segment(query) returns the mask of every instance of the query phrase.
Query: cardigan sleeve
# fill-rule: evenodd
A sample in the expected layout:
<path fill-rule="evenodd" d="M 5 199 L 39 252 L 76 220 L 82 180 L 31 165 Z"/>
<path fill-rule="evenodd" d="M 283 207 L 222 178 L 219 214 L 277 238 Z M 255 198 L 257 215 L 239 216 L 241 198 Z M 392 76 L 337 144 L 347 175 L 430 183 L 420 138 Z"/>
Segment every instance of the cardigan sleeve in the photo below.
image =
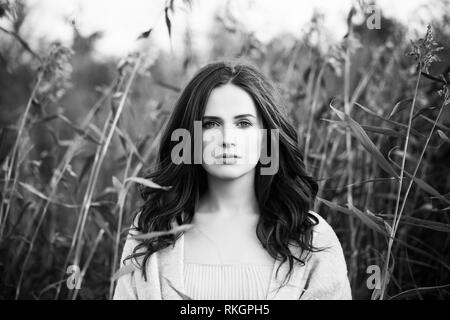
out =
<path fill-rule="evenodd" d="M 135 274 L 137 270 L 127 273 L 118 278 L 117 283 L 113 297 L 113 300 L 137 300 L 138 298 L 136 284 Z M 132 264 L 132 259 L 129 259 L 123 264 L 124 259 L 132 253 L 134 248 L 138 243 L 136 240 L 131 237 L 131 232 L 129 232 L 122 252 L 120 263 L 120 268 Z"/>
<path fill-rule="evenodd" d="M 307 271 L 305 275 L 306 281 L 305 290 L 299 298 L 303 300 L 352 300 L 351 289 L 347 274 L 347 267 L 343 251 L 339 240 L 331 226 L 321 217 L 316 214 L 313 214 L 319 218 L 319 224 L 314 228 L 313 243 L 316 247 L 325 249 L 319 252 L 314 252 L 310 260 L 307 264 Z"/>

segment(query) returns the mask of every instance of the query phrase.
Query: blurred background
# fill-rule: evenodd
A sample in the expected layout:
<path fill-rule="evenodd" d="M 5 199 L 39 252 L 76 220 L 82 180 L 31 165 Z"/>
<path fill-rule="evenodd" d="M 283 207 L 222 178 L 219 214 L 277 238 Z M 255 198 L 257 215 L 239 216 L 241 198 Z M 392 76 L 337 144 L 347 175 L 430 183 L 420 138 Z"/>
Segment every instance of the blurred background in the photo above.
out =
<path fill-rule="evenodd" d="M 355 299 L 450 299 L 450 88 L 450 2 L 445 0 L 425 1 L 283 1 L 129 0 L 125 2 L 100 0 L 0 0 L 0 162 L 1 166 L 0 259 L 0 299 L 110 299 L 112 294 L 121 251 L 133 215 L 142 203 L 137 187 L 141 183 L 138 179 L 153 161 L 160 133 L 181 90 L 196 70 L 211 61 L 223 58 L 243 58 L 257 65 L 277 86 L 298 133 L 308 171 L 319 180 L 320 188 L 314 209 L 333 226 L 343 246 Z"/>

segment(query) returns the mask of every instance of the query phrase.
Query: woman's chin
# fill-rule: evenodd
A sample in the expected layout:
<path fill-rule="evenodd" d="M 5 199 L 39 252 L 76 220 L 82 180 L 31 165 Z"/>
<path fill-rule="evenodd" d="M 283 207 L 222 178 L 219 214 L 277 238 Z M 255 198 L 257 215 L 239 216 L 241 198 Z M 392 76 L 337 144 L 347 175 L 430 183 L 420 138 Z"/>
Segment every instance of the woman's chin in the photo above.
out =
<path fill-rule="evenodd" d="M 236 179 L 250 172 L 254 169 L 254 166 L 250 167 L 248 165 L 228 164 L 216 164 L 214 165 L 210 165 L 205 168 L 208 174 L 216 178 L 223 179 Z"/>

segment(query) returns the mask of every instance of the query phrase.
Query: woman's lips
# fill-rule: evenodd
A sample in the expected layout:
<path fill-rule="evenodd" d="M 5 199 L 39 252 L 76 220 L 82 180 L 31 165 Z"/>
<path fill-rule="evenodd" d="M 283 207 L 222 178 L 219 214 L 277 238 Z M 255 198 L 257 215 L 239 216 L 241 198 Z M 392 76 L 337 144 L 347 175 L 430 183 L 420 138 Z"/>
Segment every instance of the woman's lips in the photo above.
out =
<path fill-rule="evenodd" d="M 240 158 L 242 157 L 232 154 L 223 154 L 221 155 L 220 155 L 217 157 L 215 158 Z"/>

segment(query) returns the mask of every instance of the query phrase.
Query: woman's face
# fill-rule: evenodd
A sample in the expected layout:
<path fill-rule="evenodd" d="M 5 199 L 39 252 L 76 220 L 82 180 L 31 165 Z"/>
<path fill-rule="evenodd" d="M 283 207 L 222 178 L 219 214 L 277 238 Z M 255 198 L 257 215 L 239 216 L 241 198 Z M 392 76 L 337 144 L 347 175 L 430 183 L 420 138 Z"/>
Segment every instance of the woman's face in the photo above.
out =
<path fill-rule="evenodd" d="M 261 117 L 251 97 L 247 92 L 235 85 L 231 84 L 227 84 L 216 88 L 212 91 L 207 102 L 204 115 L 202 119 L 202 137 L 203 141 L 202 146 L 203 157 L 202 166 L 207 173 L 217 178 L 226 179 L 236 179 L 248 173 L 253 170 L 258 162 L 261 153 L 262 133 L 263 126 Z"/>

